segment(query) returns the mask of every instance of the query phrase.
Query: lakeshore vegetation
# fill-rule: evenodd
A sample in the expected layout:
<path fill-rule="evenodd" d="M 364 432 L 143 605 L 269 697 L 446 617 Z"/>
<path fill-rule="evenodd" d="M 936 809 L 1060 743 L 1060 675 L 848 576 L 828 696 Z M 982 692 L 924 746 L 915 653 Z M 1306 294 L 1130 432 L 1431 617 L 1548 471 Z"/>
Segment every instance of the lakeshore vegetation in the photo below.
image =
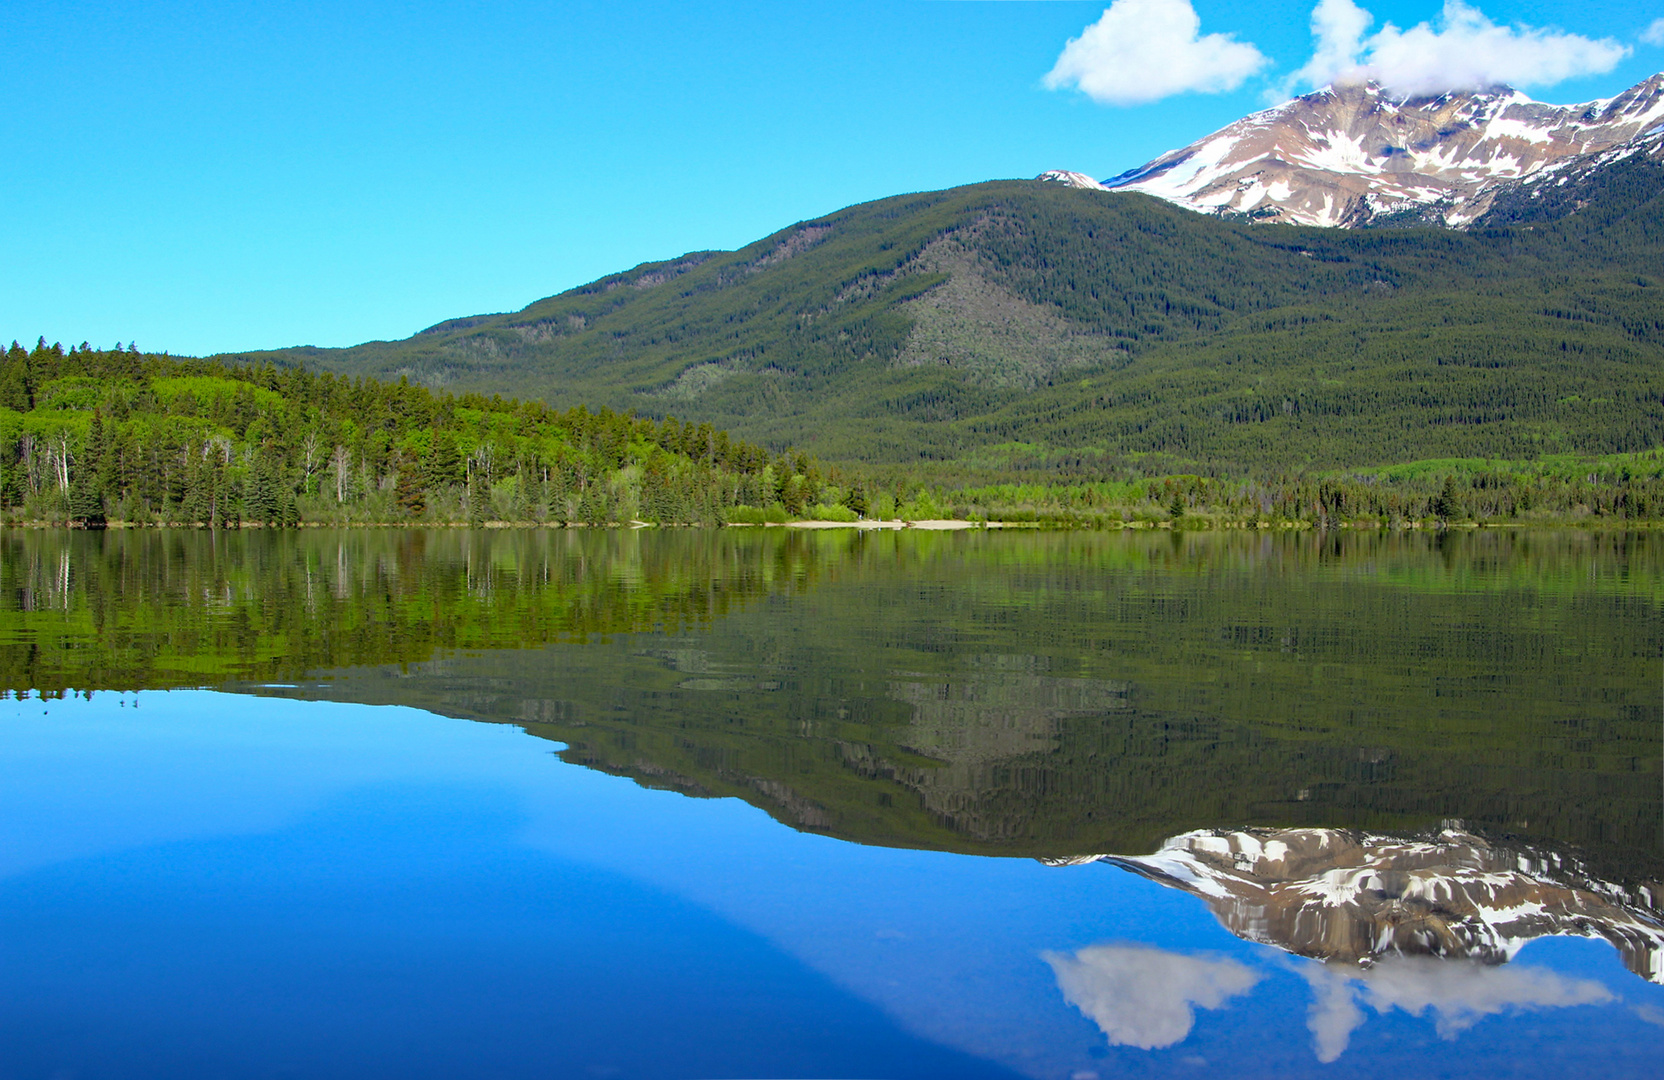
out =
<path fill-rule="evenodd" d="M 413 385 L 257 363 L 239 365 L 114 349 L 64 348 L 40 341 L 31 351 L 13 343 L 0 364 L 0 521 L 84 525 L 482 524 L 492 522 L 552 525 L 782 523 L 797 519 L 968 519 L 1071 527 L 1289 525 L 1396 527 L 1430 524 L 1533 522 L 1642 523 L 1664 518 L 1664 453 L 1564 455 L 1527 462 L 1457 459 L 1339 472 L 1259 476 L 1142 473 L 1130 462 L 1111 477 L 966 466 L 842 471 L 789 448 L 775 452 L 700 424 L 467 394 L 455 396 Z"/>

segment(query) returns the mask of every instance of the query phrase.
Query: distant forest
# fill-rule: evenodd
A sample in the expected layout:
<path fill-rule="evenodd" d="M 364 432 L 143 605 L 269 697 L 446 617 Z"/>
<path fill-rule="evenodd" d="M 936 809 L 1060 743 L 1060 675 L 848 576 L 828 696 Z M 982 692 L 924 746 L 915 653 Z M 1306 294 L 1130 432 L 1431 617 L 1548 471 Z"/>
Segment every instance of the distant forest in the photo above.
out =
<path fill-rule="evenodd" d="M 576 407 L 562 412 L 540 402 L 437 393 L 408 382 L 345 377 L 266 362 L 237 364 L 84 346 L 67 350 L 41 341 L 30 351 L 13 342 L 0 365 L 0 522 L 26 523 L 236 526 L 318 524 L 765 524 L 810 519 L 851 522 L 862 516 L 912 520 L 951 518 L 1069 527 L 1384 527 L 1529 522 L 1639 523 L 1664 519 L 1664 453 L 1421 462 L 1376 469 L 1253 476 L 1174 474 L 1161 460 L 1102 462 L 1096 477 L 1050 475 L 994 465 L 828 468 L 801 451 L 771 452 L 712 426 Z"/>
<path fill-rule="evenodd" d="M 556 411 L 541 403 L 433 393 L 421 387 L 264 364 L 241 365 L 140 353 L 135 349 L 64 348 L 41 341 L 30 351 L 13 342 L 0 365 L 0 517 L 12 521 L 210 525 L 392 522 L 721 523 L 747 507 L 777 506 L 793 516 L 814 512 L 817 500 L 848 498 L 805 454 L 776 455 L 703 424 L 643 420 L 604 409 Z M 839 505 L 820 512 L 855 516 Z"/>

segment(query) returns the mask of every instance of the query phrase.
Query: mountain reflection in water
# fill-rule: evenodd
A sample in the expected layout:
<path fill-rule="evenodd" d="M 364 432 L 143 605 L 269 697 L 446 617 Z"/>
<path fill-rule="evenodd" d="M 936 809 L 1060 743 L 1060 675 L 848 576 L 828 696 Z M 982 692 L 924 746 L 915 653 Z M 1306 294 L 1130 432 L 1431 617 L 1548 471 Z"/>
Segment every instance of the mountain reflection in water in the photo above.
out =
<path fill-rule="evenodd" d="M 1650 534 L 1243 535 L 806 535 L 772 532 L 306 532 L 287 534 L 0 534 L 0 675 L 9 689 L 57 692 L 208 686 L 265 697 L 386 705 L 522 728 L 571 764 L 695 798 L 737 797 L 792 828 L 902 855 L 939 852 L 1016 858 L 960 860 L 1035 873 L 1147 878 L 1242 940 L 1293 954 L 1280 960 L 1211 953 L 1176 937 L 1128 942 L 1108 910 L 1085 936 L 1024 938 L 1023 954 L 1050 1001 L 1112 1046 L 1160 1056 L 1289 982 L 1309 998 L 1306 1026 L 1318 1062 L 1352 1053 L 1392 1016 L 1427 1016 L 1449 1037 L 1493 1015 L 1601 1005 L 1651 1024 L 1650 999 L 1631 1006 L 1606 982 L 1515 958 L 1526 943 L 1573 936 L 1608 941 L 1648 995 L 1664 978 L 1659 696 L 1664 539 Z M 978 1054 L 994 1054 L 990 1004 L 976 1036 L 951 1028 L 950 950 L 916 957 L 912 977 L 941 980 L 928 1002 L 871 942 L 882 927 L 814 951 L 815 962 L 917 1029 Z M 1007 1041 L 1021 1041 L 1021 1009 L 1006 1000 Z"/>
<path fill-rule="evenodd" d="M 1459 818 L 1476 831 L 1582 859 L 1596 875 L 1628 885 L 1664 878 L 1660 809 L 1659 655 L 1664 652 L 1664 537 L 1640 534 L 1486 532 L 1432 535 L 799 534 L 782 531 L 304 531 L 297 533 L 8 533 L 0 537 L 0 686 L 47 692 L 213 686 L 271 695 L 407 705 L 473 720 L 513 723 L 562 745 L 565 760 L 697 796 L 740 796 L 792 826 L 871 843 L 1038 857 L 1150 851 L 1180 832 L 1224 826 L 1348 828 L 1412 836 Z"/>
<path fill-rule="evenodd" d="M 1590 876 L 1576 859 L 1496 844 L 1456 828 L 1446 828 L 1433 838 L 1412 839 L 1332 829 L 1204 830 L 1173 837 L 1153 856 L 1099 858 L 1200 896 L 1231 933 L 1306 957 L 1367 967 L 1385 956 L 1426 956 L 1505 964 L 1529 941 L 1542 936 L 1602 937 L 1617 948 L 1629 970 L 1650 981 L 1664 984 L 1664 886 L 1652 881 L 1629 888 Z"/>
<path fill-rule="evenodd" d="M 1239 937 L 1324 963 L 1299 969 L 1315 993 L 1309 1021 L 1317 1055 L 1324 1063 L 1337 1059 L 1364 1018 L 1360 1001 L 1381 1014 L 1396 1008 L 1411 1014 L 1434 1013 L 1440 1035 L 1448 1037 L 1497 1012 L 1606 1003 L 1615 996 L 1599 983 L 1542 970 L 1503 968 L 1532 940 L 1554 936 L 1600 938 L 1615 946 L 1631 973 L 1664 985 L 1664 889 L 1655 881 L 1629 888 L 1595 878 L 1574 858 L 1495 843 L 1453 826 L 1422 839 L 1331 829 L 1198 830 L 1172 838 L 1153 856 L 1108 856 L 1043 860 L 1057 867 L 1106 862 L 1200 897 L 1226 929 Z M 1177 1043 L 1190 1031 L 1193 1005 L 1211 1009 L 1254 985 L 1258 976 L 1234 961 L 1183 956 L 1150 949 L 1098 946 L 1064 957 L 1047 954 L 1066 1000 L 1097 1022 L 1112 1044 L 1150 1048 Z"/>

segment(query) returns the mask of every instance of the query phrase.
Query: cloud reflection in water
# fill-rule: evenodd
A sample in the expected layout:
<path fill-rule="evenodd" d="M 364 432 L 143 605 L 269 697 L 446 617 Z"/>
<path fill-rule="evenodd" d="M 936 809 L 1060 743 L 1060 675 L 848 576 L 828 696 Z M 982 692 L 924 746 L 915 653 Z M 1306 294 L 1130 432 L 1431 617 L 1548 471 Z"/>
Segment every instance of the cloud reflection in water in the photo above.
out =
<path fill-rule="evenodd" d="M 1366 1021 L 1359 1000 L 1381 1015 L 1398 1008 L 1416 1017 L 1432 1012 L 1437 1031 L 1444 1039 L 1452 1039 L 1485 1017 L 1512 1011 L 1572 1007 L 1613 1001 L 1613 994 L 1598 982 L 1567 977 L 1543 968 L 1511 965 L 1494 966 L 1471 961 L 1406 956 L 1386 958 L 1373 967 L 1348 972 L 1317 963 L 1300 965 L 1300 973 L 1311 984 L 1314 995 L 1308 1021 L 1319 1061 L 1334 1062 L 1348 1047 L 1352 1033 Z"/>
<path fill-rule="evenodd" d="M 1352 1034 L 1368 1020 L 1363 1005 L 1381 1016 L 1396 1009 L 1417 1017 L 1431 1014 L 1438 1034 L 1449 1041 L 1484 1018 L 1504 1013 L 1610 1003 L 1615 995 L 1597 981 L 1568 977 L 1544 968 L 1397 955 L 1365 968 L 1345 968 L 1314 961 L 1295 961 L 1296 969 L 1314 993 L 1307 1020 L 1318 1061 L 1335 1062 L 1348 1048 Z M 1152 1050 L 1183 1043 L 1194 1027 L 1196 1008 L 1219 1009 L 1260 982 L 1264 975 L 1230 958 L 1188 955 L 1145 945 L 1094 945 L 1069 954 L 1046 951 L 1040 956 L 1051 966 L 1065 1000 L 1098 1025 L 1110 1044 Z"/>
<path fill-rule="evenodd" d="M 1048 951 L 1041 956 L 1052 968 L 1065 999 L 1098 1025 L 1111 1044 L 1153 1049 L 1176 1045 L 1188 1036 L 1194 1024 L 1194 1008 L 1220 1009 L 1229 999 L 1250 990 L 1263 976 L 1244 965 L 1228 958 L 1188 956 L 1142 945 L 1097 945 L 1078 950 L 1072 956 Z"/>

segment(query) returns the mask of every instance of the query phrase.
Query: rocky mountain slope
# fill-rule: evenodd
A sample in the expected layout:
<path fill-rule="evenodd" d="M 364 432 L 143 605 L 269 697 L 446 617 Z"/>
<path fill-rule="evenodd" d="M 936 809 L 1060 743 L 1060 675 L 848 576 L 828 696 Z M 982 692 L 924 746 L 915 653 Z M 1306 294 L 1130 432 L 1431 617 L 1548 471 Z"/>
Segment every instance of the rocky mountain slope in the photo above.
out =
<path fill-rule="evenodd" d="M 1659 74 L 1610 99 L 1565 106 L 1543 104 L 1508 88 L 1427 98 L 1397 98 L 1376 84 L 1328 87 L 1248 117 L 1143 166 L 1099 183 L 1077 173 L 1052 172 L 1041 178 L 1075 186 L 1147 193 L 1193 210 L 1292 224 L 1352 227 L 1402 220 L 1461 227 L 1482 218 L 1499 193 L 1566 168 L 1582 169 L 1639 152 L 1657 153 L 1664 140 L 1664 74 Z"/>

